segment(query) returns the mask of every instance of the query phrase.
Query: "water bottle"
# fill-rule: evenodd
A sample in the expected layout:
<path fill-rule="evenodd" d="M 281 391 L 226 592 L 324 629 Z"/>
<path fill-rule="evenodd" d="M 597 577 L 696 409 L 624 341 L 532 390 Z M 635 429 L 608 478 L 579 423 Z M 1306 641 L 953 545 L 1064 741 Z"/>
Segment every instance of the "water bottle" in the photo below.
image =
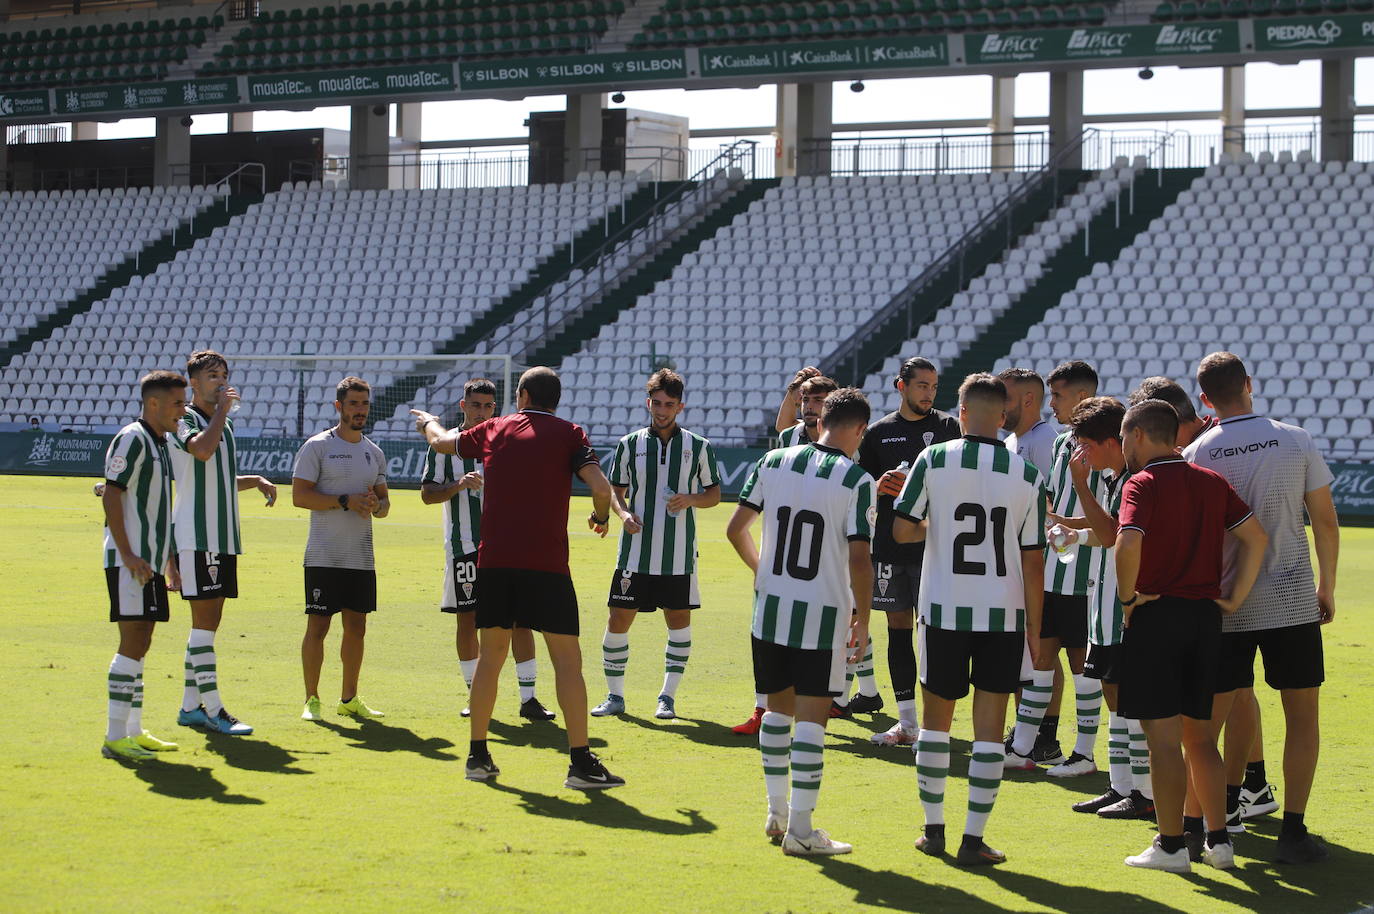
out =
<path fill-rule="evenodd" d="M 1059 524 L 1055 524 L 1048 530 L 1048 537 L 1049 543 L 1059 562 L 1063 564 L 1072 563 L 1076 558 L 1077 550 L 1071 547 L 1076 545 L 1079 539 L 1078 531 L 1066 528 Z"/>
<path fill-rule="evenodd" d="M 665 483 L 660 487 L 659 495 L 664 505 L 667 516 L 674 518 L 680 516 L 681 512 L 668 510 L 667 505 L 669 501 L 677 494 L 669 484 Z"/>

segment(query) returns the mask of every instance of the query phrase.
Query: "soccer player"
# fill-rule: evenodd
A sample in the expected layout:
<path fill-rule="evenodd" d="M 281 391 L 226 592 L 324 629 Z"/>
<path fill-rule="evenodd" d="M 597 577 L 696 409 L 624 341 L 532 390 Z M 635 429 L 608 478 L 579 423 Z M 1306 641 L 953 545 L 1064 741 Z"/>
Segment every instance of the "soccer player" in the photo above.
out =
<path fill-rule="evenodd" d="M 872 609 L 885 613 L 888 633 L 887 659 L 899 720 L 888 730 L 871 735 L 872 743 L 888 746 L 909 746 L 915 743 L 918 731 L 916 704 L 917 662 L 914 644 L 914 632 L 925 546 L 919 542 L 898 543 L 892 538 L 893 502 L 917 456 L 930 446 L 961 437 L 957 419 L 933 406 L 939 378 L 934 364 L 921 356 L 905 359 L 892 383 L 902 396 L 898 409 L 874 422 L 859 448 L 859 464 L 878 481 L 877 521 L 872 549 L 874 588 L 871 598 Z M 874 690 L 873 699 L 866 702 L 862 693 L 851 702 L 851 710 L 876 710 L 882 705 Z"/>
<path fill-rule="evenodd" d="M 1327 857 L 1325 845 L 1309 833 L 1303 822 L 1320 746 L 1319 699 L 1324 670 L 1321 626 L 1333 620 L 1336 570 L 1339 548 L 1339 524 L 1331 493 L 1332 474 L 1306 430 L 1254 415 L 1251 382 L 1243 362 L 1230 352 L 1216 352 L 1202 359 L 1196 374 L 1205 404 L 1214 410 L 1220 422 L 1183 452 L 1187 460 L 1220 473 L 1250 506 L 1269 537 L 1261 570 L 1246 600 L 1222 621 L 1222 673 L 1217 692 L 1235 691 L 1234 705 L 1227 720 L 1228 825 L 1240 827 L 1240 798 L 1257 722 L 1252 714 L 1255 652 L 1263 656 L 1266 684 L 1280 692 L 1286 725 L 1284 756 L 1285 791 L 1283 819 L 1275 856 L 1282 863 L 1312 863 Z M 1304 511 L 1311 520 L 1319 573 L 1315 582 L 1303 522 Z M 1224 578 L 1241 577 L 1241 556 L 1228 549 L 1224 564 Z M 1214 716 L 1213 730 L 1223 722 Z"/>
<path fill-rule="evenodd" d="M 108 671 L 108 707 L 107 730 L 102 749 L 103 757 L 139 761 L 152 758 L 155 751 L 176 750 L 176 744 L 158 739 L 142 727 L 144 657 L 149 649 L 155 623 L 169 621 L 167 586 L 180 586 L 172 539 L 172 476 L 165 436 L 174 430 L 185 409 L 186 379 L 171 371 L 152 371 L 139 381 L 142 404 L 140 419 L 123 427 L 111 441 L 105 456 L 105 488 L 101 496 L 106 520 L 104 538 L 105 573 L 110 602 L 110 621 L 119 624 L 119 644 Z"/>
<path fill-rule="evenodd" d="M 988 373 L 968 375 L 958 391 L 961 439 L 933 445 L 917 456 L 894 506 L 893 538 L 898 542 L 926 541 L 919 594 L 921 645 L 922 722 L 915 748 L 919 793 L 926 821 L 917 849 L 931 856 L 945 853 L 944 799 L 950 759 L 950 732 L 956 702 L 974 689 L 972 717 L 974 737 L 968 770 L 969 792 L 966 824 L 955 862 L 966 865 L 993 865 L 1006 861 L 1006 855 L 986 845 L 984 833 L 1004 772 L 1002 735 L 1008 698 L 1018 685 L 1024 653 L 1039 651 L 1046 503 L 1042 476 L 1034 466 L 1008 450 L 996 436 L 1005 414 L 1007 395 L 1004 383 Z"/>
<path fill-rule="evenodd" d="M 360 719 L 382 718 L 385 714 L 368 706 L 358 693 L 358 680 L 364 653 L 367 618 L 376 608 L 376 578 L 371 519 L 387 517 L 390 506 L 386 476 L 386 460 L 380 448 L 363 434 L 370 410 L 370 384 L 352 375 L 337 383 L 335 407 L 340 417 L 337 425 L 308 439 L 298 452 L 293 470 L 293 505 L 310 510 L 310 527 L 304 561 L 304 583 L 307 626 L 301 647 L 306 700 L 301 719 L 322 720 L 319 686 L 326 637 L 334 614 L 341 614 L 343 629 L 340 652 L 342 666 L 341 697 L 336 713 Z"/>
<path fill-rule="evenodd" d="M 1191 399 L 1181 386 L 1167 377 L 1156 376 L 1144 379 L 1129 398 L 1129 406 L 1150 399 L 1159 399 L 1172 405 L 1179 417 L 1179 433 L 1176 446 L 1184 449 L 1217 424 L 1216 417 L 1199 417 Z"/>
<path fill-rule="evenodd" d="M 834 391 L 824 400 L 819 441 L 768 452 L 749 474 L 726 535 L 756 579 L 751 643 L 756 690 L 766 695 L 767 708 L 759 734 L 768 806 L 764 833 L 789 856 L 849 854 L 852 845 L 834 840 L 811 824 L 822 777 L 825 728 L 833 698 L 844 687 L 847 643 L 857 655 L 866 645 L 872 570 L 868 546 L 876 514 L 874 480 L 849 457 L 860 444 L 870 417 L 870 407 L 860 390 L 849 388 Z M 750 528 L 763 515 L 762 550 L 756 545 Z"/>
<path fill-rule="evenodd" d="M 1004 441 L 1007 448 L 1035 466 L 1043 475 L 1047 475 L 1051 467 L 1054 443 L 1057 437 L 1052 426 L 1042 416 L 1045 382 L 1037 372 L 1023 368 L 1008 368 L 997 375 L 1008 389 L 1007 415 L 1002 427 L 1008 434 Z"/>
<path fill-rule="evenodd" d="M 1042 645 L 1029 683 L 1024 685 L 1016 716 L 1016 727 L 1006 747 L 1006 766 L 1013 770 L 1035 770 L 1037 764 L 1049 765 L 1054 776 L 1076 776 L 1096 772 L 1093 750 L 1100 721 L 1101 690 L 1097 682 L 1082 675 L 1088 646 L 1088 586 L 1098 547 L 1080 545 L 1067 547 L 1067 561 L 1055 561 L 1046 570 L 1046 590 L 1040 634 Z M 1074 408 L 1085 399 L 1095 396 L 1099 377 L 1091 366 L 1079 360 L 1061 364 L 1048 376 L 1052 409 L 1058 422 L 1069 426 Z M 1051 503 L 1051 520 L 1057 522 L 1078 516 L 1080 511 L 1067 464 L 1073 452 L 1072 434 L 1066 432 L 1056 437 L 1047 484 Z M 1073 677 L 1077 716 L 1077 738 L 1071 756 L 1064 758 L 1056 736 L 1058 699 L 1055 683 L 1060 648 L 1065 650 Z M 1107 501 L 1100 474 L 1092 472 L 1089 483 L 1100 504 Z M 1050 707 L 1057 709 L 1054 715 L 1047 714 Z"/>
<path fill-rule="evenodd" d="M 1178 421 L 1173 407 L 1161 400 L 1146 400 L 1128 409 L 1122 424 L 1123 451 L 1133 476 L 1124 483 L 1115 553 L 1118 595 L 1126 617 L 1117 702 L 1122 717 L 1141 720 L 1148 742 L 1159 832 L 1149 848 L 1124 860 L 1129 866 L 1191 872 L 1190 854 L 1185 841 L 1185 794 L 1190 780 L 1206 821 L 1206 846 L 1199 849 L 1202 860 L 1217 868 L 1234 867 L 1234 853 L 1226 827 L 1224 769 L 1210 722 L 1219 675 L 1221 617 L 1242 606 L 1260 570 L 1268 537 L 1253 514 L 1220 474 L 1188 463 L 1175 450 Z M 1223 597 L 1223 551 L 1228 531 L 1240 544 L 1233 578 L 1224 584 L 1229 593 Z"/>
<path fill-rule="evenodd" d="M 462 678 L 470 691 L 477 663 L 479 647 L 475 623 L 476 596 L 476 568 L 482 506 L 482 467 L 480 461 L 438 453 L 431 448 L 427 453 L 421 480 L 421 499 L 424 504 L 443 504 L 445 533 L 445 572 L 441 611 L 456 614 L 456 646 Z M 553 720 L 556 715 L 545 708 L 536 696 L 537 666 L 533 636 L 528 629 L 516 628 L 512 636 L 512 652 L 515 657 L 520 699 L 520 716 L 530 720 Z M 459 408 L 464 418 L 459 430 L 471 428 L 493 416 L 496 408 L 496 385 L 488 379 L 479 378 L 466 381 Z M 465 707 L 460 715 L 467 718 L 471 711 Z"/>
<path fill-rule="evenodd" d="M 568 735 L 570 762 L 565 788 L 583 790 L 619 787 L 626 781 L 610 773 L 589 748 L 586 686 L 582 674 L 577 597 L 569 571 L 567 527 L 571 480 L 574 474 L 590 487 L 593 506 L 587 525 L 601 537 L 608 531 L 612 491 L 582 428 L 553 415 L 561 398 L 561 380 L 553 369 L 541 366 L 527 369 L 519 380 L 516 412 L 458 432 L 446 431 L 433 415 L 413 409 L 418 430 L 436 451 L 483 461 L 485 484 L 477 573 L 479 656 L 471 693 L 471 747 L 464 771 L 467 780 L 484 781 L 500 774 L 487 746 L 487 732 L 514 626 L 543 632 L 555 676 L 556 689 Z"/>
<path fill-rule="evenodd" d="M 818 423 L 825 398 L 839 386 L 835 381 L 825 376 L 815 366 L 807 366 L 798 371 L 789 385 L 779 410 L 775 428 L 779 433 L 779 447 L 789 447 L 798 444 L 817 441 L 820 433 Z M 754 711 L 747 720 L 732 728 L 733 732 L 743 735 L 757 735 L 761 723 L 766 695 L 756 694 Z M 854 671 L 861 681 L 861 693 L 877 697 L 876 685 L 873 680 L 871 650 L 867 650 Z M 847 688 L 840 697 L 847 698 Z M 802 418 L 797 419 L 799 407 Z"/>
<path fill-rule="evenodd" d="M 621 438 L 615 450 L 610 478 L 613 493 L 612 507 L 622 523 L 619 554 L 608 597 L 609 617 L 602 644 L 604 669 L 608 688 L 607 699 L 589 712 L 594 716 L 618 715 L 624 713 L 624 676 L 629 656 L 628 632 L 638 613 L 662 609 L 667 632 L 665 675 L 654 716 L 659 719 L 675 719 L 675 696 L 692 649 L 691 611 L 699 607 L 695 509 L 713 507 L 720 502 L 720 479 L 714 452 L 708 440 L 678 426 L 683 407 L 684 380 L 673 370 L 661 369 L 649 377 L 646 388 L 650 425 Z"/>
<path fill-rule="evenodd" d="M 225 357 L 212 350 L 200 350 L 188 357 L 187 370 L 193 400 L 170 437 L 169 452 L 177 486 L 172 516 L 177 543 L 182 598 L 189 602 L 192 620 L 186 648 L 184 693 L 178 724 L 215 733 L 246 736 L 254 730 L 226 711 L 218 689 L 217 658 L 214 643 L 226 600 L 238 597 L 237 558 L 241 551 L 238 492 L 256 487 L 265 497 L 268 508 L 276 502 L 277 486 L 259 475 L 238 475 L 233 423 L 228 413 L 239 392 L 229 385 L 229 369 Z"/>
<path fill-rule="evenodd" d="M 1083 536 L 1088 545 L 1104 547 L 1096 550 L 1089 590 L 1089 648 L 1083 676 L 1099 681 L 1110 715 L 1108 749 L 1109 788 L 1103 795 L 1073 804 L 1074 811 L 1112 819 L 1152 818 L 1153 794 L 1150 784 L 1148 751 L 1140 721 L 1128 720 L 1118 713 L 1117 688 L 1120 673 L 1123 614 L 1116 591 L 1115 568 L 1112 552 L 1119 530 L 1117 520 L 1124 483 L 1130 475 L 1121 446 L 1121 425 L 1126 410 L 1115 398 L 1092 397 L 1079 403 L 1069 420 L 1077 447 L 1068 466 L 1084 517 L 1073 520 L 1073 537 Z M 1089 481 L 1091 471 L 1101 474 L 1108 501 L 1099 503 Z"/>

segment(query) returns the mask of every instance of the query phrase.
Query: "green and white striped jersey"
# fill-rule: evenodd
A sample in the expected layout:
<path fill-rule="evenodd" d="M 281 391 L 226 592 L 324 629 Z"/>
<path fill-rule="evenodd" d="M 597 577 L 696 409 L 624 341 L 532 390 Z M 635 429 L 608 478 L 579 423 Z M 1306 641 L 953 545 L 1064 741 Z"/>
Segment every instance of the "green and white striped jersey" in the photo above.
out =
<path fill-rule="evenodd" d="M 106 451 L 105 480 L 122 490 L 125 530 L 130 548 L 160 574 L 173 548 L 172 525 L 172 473 L 165 439 L 141 419 L 123 427 L 115 436 Z M 104 538 L 105 567 L 123 567 L 124 563 L 117 550 L 113 536 L 106 526 Z"/>
<path fill-rule="evenodd" d="M 794 425 L 778 434 L 779 448 L 786 448 L 791 447 L 801 444 L 809 443 L 810 439 L 806 435 L 804 422 L 799 420 Z"/>
<path fill-rule="evenodd" d="M 443 504 L 446 550 L 451 557 L 459 557 L 476 552 L 480 541 L 480 528 L 483 499 L 483 489 L 459 491 Z M 438 453 L 431 448 L 427 453 L 421 479 L 422 483 L 435 483 L 443 485 L 458 481 L 470 472 L 481 472 L 483 461 Z"/>
<path fill-rule="evenodd" d="M 237 459 L 232 420 L 226 419 L 219 446 L 208 460 L 200 461 L 187 450 L 189 440 L 210 426 L 210 417 L 192 403 L 172 434 L 168 449 L 176 484 L 176 494 L 173 512 L 174 532 L 179 549 L 241 555 L 240 520 L 237 484 Z"/>
<path fill-rule="evenodd" d="M 1101 547 L 1079 546 L 1071 547 L 1075 559 L 1067 563 L 1057 561 L 1057 555 L 1047 555 L 1045 591 L 1057 594 L 1083 596 L 1087 594 L 1090 580 L 1100 560 Z M 1048 485 L 1053 513 L 1066 517 L 1079 517 L 1083 514 L 1077 494 L 1074 489 L 1068 464 L 1074 449 L 1074 440 L 1070 432 L 1063 432 L 1055 439 L 1052 464 Z M 1107 504 L 1107 495 L 1102 474 L 1091 470 L 1088 479 L 1089 487 L 1100 504 Z"/>
<path fill-rule="evenodd" d="M 713 447 L 706 438 L 678 427 L 666 445 L 652 429 L 646 427 L 621 438 L 615 449 L 609 478 L 612 485 L 627 488 L 626 505 L 643 523 L 642 531 L 633 535 L 622 528 L 617 568 L 638 573 L 658 575 L 684 575 L 695 571 L 697 553 L 694 508 L 687 508 L 675 517 L 668 514 L 666 504 L 673 493 L 696 494 L 721 483 Z"/>
<path fill-rule="evenodd" d="M 1113 550 L 1109 548 L 1094 549 L 1096 563 L 1089 585 L 1089 642 L 1096 645 L 1116 645 L 1122 642 L 1124 624 L 1124 613 L 1117 595 L 1117 580 Z M 1104 474 L 1103 486 L 1106 493 L 1106 500 L 1100 503 L 1115 521 L 1119 513 L 1125 483 L 1131 474 L 1128 469 L 1120 476 Z"/>
<path fill-rule="evenodd" d="M 894 505 L 894 513 L 912 521 L 928 520 L 919 592 L 919 616 L 924 623 L 939 629 L 987 632 L 1024 632 L 1026 605 L 1021 560 L 1023 550 L 1044 550 L 1046 507 L 1043 478 L 1035 467 L 995 439 L 969 436 L 929 446 L 918 456 Z"/>
<path fill-rule="evenodd" d="M 870 542 L 876 518 L 875 480 L 840 450 L 809 443 L 768 452 L 752 470 L 740 494 L 740 503 L 764 515 L 760 559 L 755 581 L 755 603 L 752 632 L 760 640 L 805 650 L 840 650 L 846 643 L 854 603 L 849 570 L 849 541 Z"/>

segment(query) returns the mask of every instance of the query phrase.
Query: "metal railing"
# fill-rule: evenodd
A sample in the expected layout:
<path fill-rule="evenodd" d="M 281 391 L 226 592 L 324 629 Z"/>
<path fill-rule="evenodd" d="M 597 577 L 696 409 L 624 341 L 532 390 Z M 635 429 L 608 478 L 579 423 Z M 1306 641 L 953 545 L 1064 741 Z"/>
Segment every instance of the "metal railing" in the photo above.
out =
<path fill-rule="evenodd" d="M 89 190 L 151 187 L 156 185 L 153 165 L 55 169 L 39 169 L 32 172 L 33 190 Z M 219 162 L 215 163 L 183 163 L 170 165 L 171 184 L 182 184 L 194 186 L 215 186 L 227 181 L 232 182 L 232 192 L 242 192 L 254 169 L 259 173 L 255 183 L 265 187 L 265 167 L 259 162 Z"/>
<path fill-rule="evenodd" d="M 261 163 L 249 162 L 240 164 L 213 182 L 216 190 L 222 189 L 231 194 L 242 194 L 252 189 L 255 182 L 258 194 L 265 196 L 266 192 L 266 167 Z M 210 181 L 201 181 L 208 185 Z M 256 171 L 256 180 L 253 179 Z"/>
<path fill-rule="evenodd" d="M 509 352 L 520 361 L 625 281 L 711 210 L 752 177 L 755 141 L 741 140 L 727 147 L 705 167 L 655 201 L 653 205 L 619 229 L 599 247 L 571 264 L 566 275 L 572 279 L 561 289 L 535 302 L 519 322 L 507 320 L 474 343 L 474 350 Z"/>
<path fill-rule="evenodd" d="M 798 171 L 803 174 L 841 176 L 877 176 L 984 172 L 992 170 L 1008 170 L 1008 166 L 993 164 L 1003 158 L 1012 170 L 1033 170 L 1042 167 L 1050 156 L 1050 137 L 1047 131 L 1031 132 L 993 133 L 987 132 L 886 137 L 832 138 L 813 140 L 802 144 L 798 152 Z"/>
<path fill-rule="evenodd" d="M 38 125 L 7 125 L 5 131 L 5 141 L 8 145 L 31 144 L 39 144 L 65 142 L 69 141 L 69 129 L 67 125 L 61 124 L 42 124 Z"/>
<path fill-rule="evenodd" d="M 952 280 L 956 291 L 964 287 L 968 272 L 967 257 L 1001 226 L 1004 248 L 1010 246 L 1017 234 L 1012 222 L 1017 208 L 1034 194 L 1048 190 L 1057 200 L 1061 168 L 1080 154 L 1086 142 L 1093 140 L 1097 131 L 1089 129 L 1053 156 L 1043 166 L 1028 174 L 999 204 L 986 214 L 956 242 L 839 345 L 820 365 L 826 375 L 839 378 L 842 369 L 849 369 L 845 377 L 858 384 L 867 365 L 861 361 L 872 340 L 896 318 L 905 314 L 905 335 L 900 339 L 908 339 L 928 314 L 917 315 L 913 307 L 936 282 Z"/>
<path fill-rule="evenodd" d="M 432 150 L 361 157 L 330 157 L 323 163 L 295 159 L 290 165 L 290 180 L 348 181 L 355 162 L 361 169 L 388 169 L 390 186 L 427 189 L 460 189 L 480 187 L 526 186 L 532 183 L 532 174 L 549 173 L 554 157 L 561 170 L 563 153 L 562 148 L 539 151 L 506 148 L 493 150 L 476 147 L 455 147 L 451 150 Z M 636 146 L 612 150 L 589 148 L 581 150 L 585 172 L 620 172 L 642 175 L 653 181 L 683 180 L 688 173 L 688 150 L 679 147 Z M 550 157 L 541 163 L 538 156 Z"/>

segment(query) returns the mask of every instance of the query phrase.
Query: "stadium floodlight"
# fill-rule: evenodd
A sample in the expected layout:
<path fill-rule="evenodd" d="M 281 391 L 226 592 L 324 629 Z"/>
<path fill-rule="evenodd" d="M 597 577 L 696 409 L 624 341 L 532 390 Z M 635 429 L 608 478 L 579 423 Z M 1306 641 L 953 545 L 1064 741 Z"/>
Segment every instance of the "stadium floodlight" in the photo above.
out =
<path fill-rule="evenodd" d="M 624 93 L 620 91 L 616 91 L 611 97 L 611 102 L 618 104 L 624 103 L 626 97 Z"/>
<path fill-rule="evenodd" d="M 862 80 L 854 81 L 850 86 L 850 90 L 855 93 L 860 93 L 865 90 L 865 86 Z"/>
<path fill-rule="evenodd" d="M 1142 80 L 1148 81 L 1154 77 L 1154 71 L 1148 66 L 1141 69 L 1138 74 L 1138 77 Z"/>

